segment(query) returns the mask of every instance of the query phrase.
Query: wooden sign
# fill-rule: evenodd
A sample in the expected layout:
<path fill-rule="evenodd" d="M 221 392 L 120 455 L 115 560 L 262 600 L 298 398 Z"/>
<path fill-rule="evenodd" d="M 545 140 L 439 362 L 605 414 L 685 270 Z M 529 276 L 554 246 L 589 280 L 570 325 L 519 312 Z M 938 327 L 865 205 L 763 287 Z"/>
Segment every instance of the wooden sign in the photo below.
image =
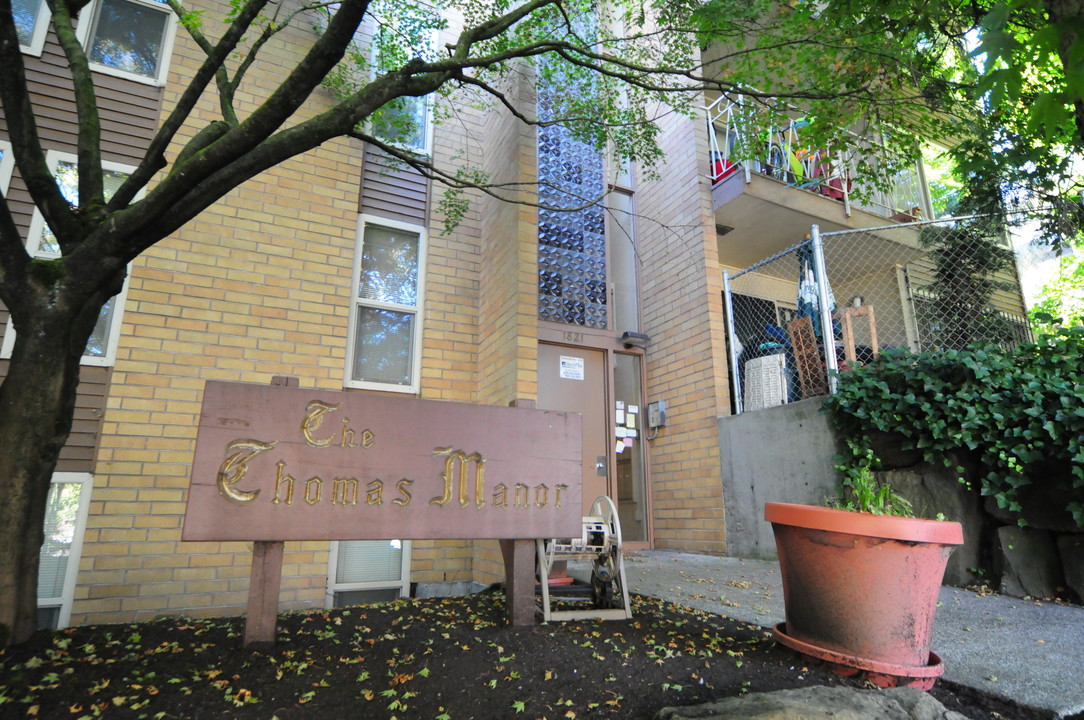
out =
<path fill-rule="evenodd" d="M 213 381 L 206 383 L 182 538 L 187 541 L 270 541 L 297 540 L 542 538 L 579 536 L 581 529 L 582 439 L 580 415 L 530 409 L 484 406 L 369 394 Z"/>

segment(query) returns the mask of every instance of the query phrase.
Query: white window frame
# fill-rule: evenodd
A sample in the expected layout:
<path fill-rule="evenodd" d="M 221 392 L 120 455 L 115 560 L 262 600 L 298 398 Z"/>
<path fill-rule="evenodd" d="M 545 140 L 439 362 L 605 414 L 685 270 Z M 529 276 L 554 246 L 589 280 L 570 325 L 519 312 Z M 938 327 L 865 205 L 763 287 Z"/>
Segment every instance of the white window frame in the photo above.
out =
<path fill-rule="evenodd" d="M 163 38 L 157 73 L 154 78 L 89 61 L 89 46 L 91 29 L 95 24 L 102 5 L 102 0 L 95 0 L 81 11 L 76 32 L 78 38 L 88 54 L 88 61 L 91 69 L 104 74 L 127 79 L 146 84 L 164 86 L 167 80 L 176 33 L 177 18 L 168 5 L 152 0 L 122 0 L 133 4 L 147 6 L 157 11 L 165 13 L 168 17 Z"/>
<path fill-rule="evenodd" d="M 419 392 L 423 333 L 423 310 L 425 298 L 425 284 L 427 244 L 427 233 L 423 226 L 362 213 L 359 219 L 353 268 L 347 338 L 348 344 L 344 372 L 344 387 L 415 394 Z M 409 232 L 418 236 L 418 256 L 416 304 L 412 306 L 363 299 L 358 297 L 365 231 L 371 225 Z M 359 306 L 414 314 L 414 334 L 411 344 L 410 383 L 405 385 L 353 379 L 358 315 Z"/>
<path fill-rule="evenodd" d="M 21 51 L 25 54 L 36 56 L 41 56 L 48 30 L 51 14 L 46 0 L 40 0 L 40 2 L 34 26 L 34 31 L 28 45 L 20 45 Z"/>
<path fill-rule="evenodd" d="M 380 137 L 381 139 L 391 145 L 400 148 L 424 157 L 430 157 L 432 150 L 434 129 L 431 95 L 427 95 L 411 99 L 421 101 L 425 107 L 425 122 L 424 135 L 421 147 Z M 379 75 L 378 69 L 377 34 L 381 29 L 378 23 L 374 21 L 369 54 L 371 73 L 371 79 L 375 80 Z M 429 39 L 430 48 L 438 48 L 439 32 L 434 30 Z M 370 120 L 368 129 L 371 134 L 380 138 Z"/>
<path fill-rule="evenodd" d="M 72 472 L 55 472 L 52 477 L 51 484 L 81 484 L 81 488 L 72 543 L 68 557 L 62 594 L 54 597 L 44 598 L 38 597 L 37 608 L 59 607 L 57 629 L 68 627 L 70 622 L 82 551 L 91 496 L 93 489 L 93 477 L 90 473 Z"/>
<path fill-rule="evenodd" d="M 340 583 L 336 581 L 340 548 L 340 541 L 334 541 L 330 542 L 325 607 L 330 609 L 335 607 L 335 595 L 339 593 L 370 590 L 397 590 L 400 598 L 410 597 L 410 574 L 412 542 L 408 540 L 401 540 L 401 563 L 399 580 L 375 581 L 355 583 Z"/>
<path fill-rule="evenodd" d="M 4 140 L 0 140 L 0 192 L 6 199 L 8 191 L 11 177 L 13 173 L 14 165 L 14 159 L 13 150 L 10 142 Z"/>
<path fill-rule="evenodd" d="M 110 327 L 104 355 L 100 356 L 83 355 L 81 361 L 82 365 L 105 366 L 112 366 L 115 362 L 129 282 L 127 275 L 121 291 L 110 300 L 113 304 L 110 320 Z M 29 254 L 36 258 L 55 258 L 60 256 L 54 253 L 45 253 L 38 250 L 45 226 L 45 221 L 39 209 L 35 207 L 28 231 L 26 244 Z M 51 150 L 46 155 L 47 166 L 54 175 L 60 162 L 77 163 L 77 158 L 74 154 Z M 9 317 L 0 352 L 0 359 L 10 358 L 14 345 L 16 333 Z M 111 171 L 131 174 L 136 167 L 103 160 L 101 169 Z M 141 190 L 137 197 L 143 195 Z"/>

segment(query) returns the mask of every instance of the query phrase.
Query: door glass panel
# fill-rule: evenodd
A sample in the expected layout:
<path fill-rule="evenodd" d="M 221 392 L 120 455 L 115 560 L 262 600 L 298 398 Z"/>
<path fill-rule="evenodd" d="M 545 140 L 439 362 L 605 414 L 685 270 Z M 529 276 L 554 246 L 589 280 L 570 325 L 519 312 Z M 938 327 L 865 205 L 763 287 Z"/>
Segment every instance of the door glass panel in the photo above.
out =
<path fill-rule="evenodd" d="M 646 408 L 643 404 L 640 355 L 614 354 L 615 364 L 615 409 L 617 442 L 616 446 L 620 451 L 615 453 L 616 483 L 616 502 L 624 541 L 647 541 L 647 515 L 643 444 L 646 421 Z"/>
<path fill-rule="evenodd" d="M 613 286 L 613 329 L 618 332 L 639 332 L 638 261 L 633 235 L 632 194 L 617 190 L 610 195 L 610 212 L 607 222 L 610 241 L 611 275 Z"/>

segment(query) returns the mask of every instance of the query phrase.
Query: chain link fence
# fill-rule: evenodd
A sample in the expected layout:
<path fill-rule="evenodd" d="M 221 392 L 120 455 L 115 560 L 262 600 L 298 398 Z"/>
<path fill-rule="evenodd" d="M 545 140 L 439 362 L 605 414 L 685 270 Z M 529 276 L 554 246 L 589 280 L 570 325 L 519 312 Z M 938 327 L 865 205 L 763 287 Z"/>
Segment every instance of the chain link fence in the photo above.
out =
<path fill-rule="evenodd" d="M 915 352 L 960 349 L 978 341 L 1010 347 L 1032 339 L 1019 269 L 1034 262 L 1030 250 L 1015 252 L 1008 237 L 985 217 L 970 217 L 947 220 L 905 223 L 859 230 L 819 233 L 814 225 L 805 241 L 741 271 L 724 275 L 735 412 L 750 411 L 832 392 L 835 373 L 866 362 L 887 348 L 903 348 Z"/>

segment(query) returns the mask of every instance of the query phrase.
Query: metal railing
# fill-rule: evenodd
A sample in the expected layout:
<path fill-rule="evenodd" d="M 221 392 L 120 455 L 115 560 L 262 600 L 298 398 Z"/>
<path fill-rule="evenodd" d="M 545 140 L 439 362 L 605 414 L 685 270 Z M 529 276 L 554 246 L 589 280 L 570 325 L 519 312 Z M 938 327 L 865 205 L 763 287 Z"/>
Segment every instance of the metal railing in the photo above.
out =
<path fill-rule="evenodd" d="M 735 413 L 753 410 L 833 392 L 837 373 L 867 362 L 887 348 L 903 348 L 914 352 L 961 349 L 977 341 L 1010 347 L 1032 339 L 1020 277 L 1020 266 L 1028 262 L 983 218 L 969 217 L 935 221 L 902 223 L 858 230 L 820 233 L 816 225 L 802 242 L 738 272 L 724 272 L 724 294 L 730 344 L 730 366 Z"/>
<path fill-rule="evenodd" d="M 916 220 L 929 215 L 929 207 L 920 163 L 898 174 L 887 189 L 866 181 L 843 153 L 834 152 L 832 148 L 816 148 L 802 141 L 802 130 L 808 126 L 808 121 L 801 118 L 790 119 L 784 126 L 776 128 L 755 127 L 744 109 L 743 98 L 723 95 L 705 108 L 709 129 L 709 175 L 714 185 L 740 172 L 748 184 L 753 173 L 778 180 L 788 185 L 817 193 L 841 202 L 846 216 L 850 217 L 852 205 L 882 217 L 898 220 Z M 742 159 L 735 150 L 739 147 L 752 149 L 752 159 Z M 856 187 L 866 189 L 859 201 L 853 192 Z M 857 141 L 862 142 L 857 135 L 850 133 Z"/>

